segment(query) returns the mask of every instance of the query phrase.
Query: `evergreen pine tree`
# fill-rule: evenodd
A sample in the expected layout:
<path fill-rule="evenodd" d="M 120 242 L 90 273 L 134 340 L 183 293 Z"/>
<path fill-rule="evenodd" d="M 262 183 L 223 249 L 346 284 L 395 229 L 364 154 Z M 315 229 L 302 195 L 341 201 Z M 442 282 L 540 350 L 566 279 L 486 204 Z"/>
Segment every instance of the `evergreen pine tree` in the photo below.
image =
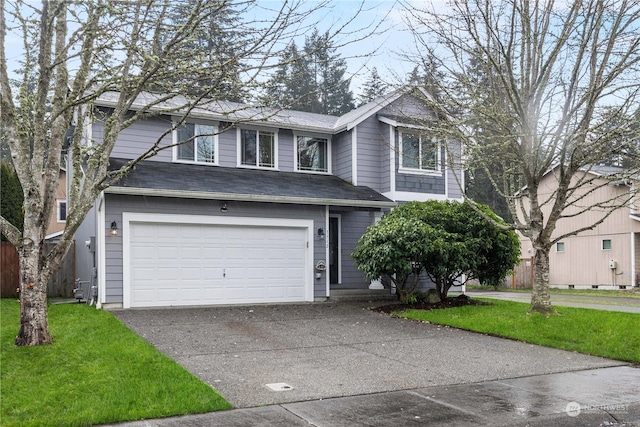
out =
<path fill-rule="evenodd" d="M 359 102 L 359 106 L 363 105 L 376 99 L 386 94 L 388 87 L 386 83 L 382 79 L 378 73 L 376 67 L 372 67 L 370 75 L 363 85 L 362 94 L 358 98 Z"/>
<path fill-rule="evenodd" d="M 23 203 L 23 191 L 19 180 L 13 167 L 8 161 L 2 160 L 0 163 L 0 216 L 6 219 L 17 228 L 22 231 L 24 218 L 24 213 L 22 209 Z M 6 241 L 5 235 L 2 235 L 2 241 Z"/>
<path fill-rule="evenodd" d="M 234 3 L 222 0 L 212 0 L 208 5 L 210 12 L 207 19 L 203 20 L 192 37 L 192 42 L 183 49 L 185 61 L 193 61 L 193 58 L 200 58 L 203 68 L 196 70 L 185 66 L 182 77 L 183 94 L 194 96 L 202 95 L 203 91 L 215 87 L 216 93 L 207 93 L 208 97 L 228 101 L 243 102 L 248 96 L 240 77 L 240 72 L 244 65 L 238 59 L 245 43 L 246 32 L 240 19 L 241 11 L 234 9 Z M 195 0 L 186 0 L 176 5 L 171 20 L 173 25 L 181 26 Z M 176 63 L 175 67 L 180 67 L 181 63 Z"/>
<path fill-rule="evenodd" d="M 423 59 L 421 65 L 416 65 L 408 77 L 408 84 L 424 88 L 427 92 L 437 100 L 440 96 L 439 89 L 439 82 L 445 77 L 443 72 L 439 68 L 435 59 L 431 54 L 427 54 Z"/>
<path fill-rule="evenodd" d="M 316 31 L 306 38 L 304 47 L 301 52 L 294 42 L 283 51 L 280 60 L 281 64 L 267 84 L 267 89 L 260 101 L 264 104 L 277 107 L 324 114 L 340 115 L 354 108 L 353 94 L 349 89 L 350 81 L 344 77 L 347 69 L 346 61 L 339 56 L 330 41 L 328 33 L 321 35 Z"/>

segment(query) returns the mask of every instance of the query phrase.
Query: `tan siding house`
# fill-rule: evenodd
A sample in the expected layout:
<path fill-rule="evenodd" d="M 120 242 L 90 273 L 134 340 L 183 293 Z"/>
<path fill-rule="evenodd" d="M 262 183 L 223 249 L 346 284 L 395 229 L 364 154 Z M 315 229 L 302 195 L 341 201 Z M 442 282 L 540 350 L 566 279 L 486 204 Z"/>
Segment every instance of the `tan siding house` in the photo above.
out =
<path fill-rule="evenodd" d="M 626 206 L 616 210 L 600 224 L 592 230 L 583 231 L 576 235 L 563 238 L 556 243 L 550 252 L 550 286 L 560 288 L 589 288 L 616 289 L 637 286 L 640 282 L 640 215 L 636 215 L 635 206 Z M 574 205 L 565 211 L 565 215 L 571 214 L 576 216 L 560 219 L 553 234 L 553 239 L 597 222 L 605 216 L 608 208 L 585 209 L 589 206 L 618 204 L 629 197 L 632 188 L 629 182 L 609 180 L 605 174 L 612 172 L 611 168 L 594 168 L 583 176 L 591 182 L 578 195 L 574 196 Z M 557 184 L 554 174 L 550 172 L 545 177 L 540 186 L 539 196 L 541 200 L 551 197 Z M 522 257 L 528 259 L 535 255 L 530 240 L 521 236 Z"/>
<path fill-rule="evenodd" d="M 56 201 L 49 223 L 46 233 L 47 237 L 52 237 L 64 230 L 66 221 L 66 171 L 61 170 L 59 175 L 58 184 L 55 195 Z"/>

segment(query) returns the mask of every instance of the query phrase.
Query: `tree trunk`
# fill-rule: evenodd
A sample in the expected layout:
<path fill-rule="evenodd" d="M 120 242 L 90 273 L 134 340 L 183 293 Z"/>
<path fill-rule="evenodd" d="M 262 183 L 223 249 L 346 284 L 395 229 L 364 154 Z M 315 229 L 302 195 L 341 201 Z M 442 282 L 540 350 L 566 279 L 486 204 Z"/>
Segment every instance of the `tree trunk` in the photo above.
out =
<path fill-rule="evenodd" d="M 549 248 L 541 249 L 537 248 L 536 251 L 534 261 L 534 280 L 532 292 L 531 306 L 529 312 L 532 313 L 539 313 L 546 316 L 552 315 L 557 313 L 551 304 L 549 282 Z"/>
<path fill-rule="evenodd" d="M 40 272 L 40 253 L 42 249 L 42 241 L 38 244 L 25 244 L 20 251 L 20 328 L 14 344 L 21 346 L 34 346 L 51 343 L 53 339 L 49 331 L 47 300 L 47 289 L 48 275 Z"/>

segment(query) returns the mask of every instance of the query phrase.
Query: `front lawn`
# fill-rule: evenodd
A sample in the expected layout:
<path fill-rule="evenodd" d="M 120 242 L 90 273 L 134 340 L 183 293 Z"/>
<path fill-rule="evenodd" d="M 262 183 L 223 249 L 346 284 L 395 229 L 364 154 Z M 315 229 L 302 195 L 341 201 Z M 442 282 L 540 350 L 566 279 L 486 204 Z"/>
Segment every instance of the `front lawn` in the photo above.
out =
<path fill-rule="evenodd" d="M 631 362 L 640 362 L 640 314 L 565 307 L 555 307 L 560 315 L 546 318 L 540 315 L 527 314 L 530 304 L 486 299 L 492 305 L 475 305 L 435 310 L 409 310 L 393 313 L 397 316 L 470 330 L 546 346 Z"/>
<path fill-rule="evenodd" d="M 2 426 L 80 426 L 228 409 L 232 406 L 215 391 L 127 328 L 110 313 L 82 304 L 49 305 L 49 322 L 54 344 L 32 348 L 14 346 L 14 341 L 19 325 L 19 303 L 12 299 L 1 299 L 0 305 L 0 418 Z"/>

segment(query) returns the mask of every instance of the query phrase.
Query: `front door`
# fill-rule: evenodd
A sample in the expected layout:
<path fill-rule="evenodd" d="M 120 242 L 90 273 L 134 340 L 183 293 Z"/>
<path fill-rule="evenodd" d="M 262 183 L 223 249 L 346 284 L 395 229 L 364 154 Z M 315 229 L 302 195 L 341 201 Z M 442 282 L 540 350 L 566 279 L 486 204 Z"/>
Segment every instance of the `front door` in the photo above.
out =
<path fill-rule="evenodd" d="M 339 284 L 339 270 L 340 256 L 339 231 L 340 217 L 329 217 L 329 264 L 330 284 Z"/>

